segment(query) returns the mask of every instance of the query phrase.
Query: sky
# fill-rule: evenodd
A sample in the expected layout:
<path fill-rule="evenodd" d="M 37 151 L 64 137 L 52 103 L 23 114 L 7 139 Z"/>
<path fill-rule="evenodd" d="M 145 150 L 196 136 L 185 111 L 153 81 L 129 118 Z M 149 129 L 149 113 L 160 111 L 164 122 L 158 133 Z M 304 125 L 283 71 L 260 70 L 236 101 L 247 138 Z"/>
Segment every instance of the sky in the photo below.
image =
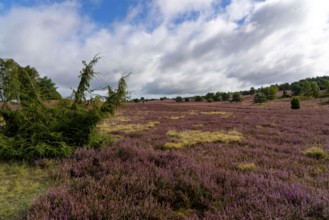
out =
<path fill-rule="evenodd" d="M 79 83 L 78 73 L 83 67 L 81 60 L 89 61 L 98 53 L 102 58 L 95 68 L 100 74 L 92 82 L 91 89 L 99 89 L 110 85 L 114 87 L 121 76 L 132 73 L 128 79 L 128 88 L 132 97 L 144 97 L 148 98 L 203 95 L 208 92 L 248 90 L 252 87 L 258 87 L 278 83 L 292 82 L 308 77 L 329 75 L 329 1 L 325 0 L 0 0 L 0 57 L 13 59 L 22 66 L 30 65 L 36 68 L 41 76 L 48 76 L 54 81 L 63 96 L 69 96 Z"/>

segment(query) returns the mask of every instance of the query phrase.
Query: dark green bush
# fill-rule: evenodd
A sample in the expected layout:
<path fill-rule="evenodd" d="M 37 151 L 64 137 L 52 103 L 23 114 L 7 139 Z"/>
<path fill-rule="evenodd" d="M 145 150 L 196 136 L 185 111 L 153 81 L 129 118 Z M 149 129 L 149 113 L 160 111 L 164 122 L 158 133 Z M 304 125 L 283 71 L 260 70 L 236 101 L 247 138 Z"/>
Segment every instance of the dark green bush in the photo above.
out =
<path fill-rule="evenodd" d="M 291 109 L 300 109 L 300 101 L 298 97 L 292 97 L 291 102 Z"/>
<path fill-rule="evenodd" d="M 0 132 L 0 160 L 32 160 L 42 158 L 67 156 L 72 154 L 76 148 L 85 146 L 98 147 L 102 146 L 106 143 L 110 142 L 109 138 L 106 138 L 97 133 L 95 129 L 98 122 L 99 122 L 109 114 L 113 114 L 116 109 L 125 101 L 126 93 L 126 86 L 124 77 L 119 81 L 118 88 L 115 93 L 109 86 L 108 96 L 104 102 L 97 98 L 86 100 L 86 94 L 89 90 L 89 85 L 90 81 L 95 75 L 93 67 L 100 58 L 96 55 L 93 60 L 88 64 L 83 61 L 84 67 L 80 73 L 80 82 L 78 88 L 74 93 L 74 101 L 60 100 L 59 103 L 52 107 L 47 107 L 36 86 L 36 82 L 32 72 L 26 70 L 22 71 L 18 80 L 14 77 L 10 78 L 16 80 L 17 87 L 10 88 L 7 86 L 14 83 L 10 80 L 4 81 L 6 75 L 13 75 L 18 74 L 5 69 L 1 69 L 2 82 L 4 82 L 3 88 L 8 87 L 8 90 L 2 90 L 3 98 L 4 102 L 0 109 L 0 113 L 3 118 L 5 123 Z M 11 101 L 18 101 L 19 105 L 19 109 L 14 110 L 8 106 Z M 5 94 L 17 94 L 12 97 Z M 21 68 L 17 65 L 17 69 Z"/>

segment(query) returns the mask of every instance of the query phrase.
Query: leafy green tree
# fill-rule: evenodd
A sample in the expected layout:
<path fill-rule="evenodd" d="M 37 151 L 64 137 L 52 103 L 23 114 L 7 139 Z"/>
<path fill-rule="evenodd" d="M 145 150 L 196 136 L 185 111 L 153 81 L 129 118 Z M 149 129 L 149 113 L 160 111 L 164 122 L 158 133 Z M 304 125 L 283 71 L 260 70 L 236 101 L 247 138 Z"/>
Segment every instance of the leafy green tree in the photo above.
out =
<path fill-rule="evenodd" d="M 242 101 L 242 97 L 240 92 L 235 92 L 232 97 L 232 101 L 234 102 L 238 102 Z"/>
<path fill-rule="evenodd" d="M 207 102 L 211 103 L 214 102 L 213 98 L 209 98 L 208 97 Z"/>
<path fill-rule="evenodd" d="M 229 101 L 231 96 L 231 94 L 229 92 L 225 93 L 226 92 L 222 93 L 222 100 L 225 101 Z"/>
<path fill-rule="evenodd" d="M 256 89 L 253 87 L 251 87 L 250 90 L 250 95 L 254 95 L 256 93 Z"/>
<path fill-rule="evenodd" d="M 326 95 L 329 95 L 329 80 L 326 80 L 324 86 L 325 84 L 324 88 L 326 91 Z"/>
<path fill-rule="evenodd" d="M 299 83 L 294 83 L 291 85 L 292 93 L 295 97 L 296 96 L 301 95 L 303 91 L 301 90 L 303 90 L 301 84 Z"/>
<path fill-rule="evenodd" d="M 183 102 L 183 98 L 181 96 L 177 96 L 175 99 L 176 102 Z"/>
<path fill-rule="evenodd" d="M 188 97 L 186 97 L 184 98 L 185 102 L 189 102 L 190 100 L 190 98 Z"/>
<path fill-rule="evenodd" d="M 278 87 L 275 85 L 271 85 L 271 86 L 266 88 L 265 91 L 266 98 L 269 100 L 274 100 L 276 98 L 278 90 Z"/>
<path fill-rule="evenodd" d="M 285 90 L 283 90 L 282 98 L 288 98 L 289 96 L 288 92 Z"/>
<path fill-rule="evenodd" d="M 309 97 L 313 96 L 312 87 L 311 83 L 308 81 L 307 81 L 303 84 L 302 89 L 302 91 L 304 96 Z"/>
<path fill-rule="evenodd" d="M 202 96 L 196 96 L 194 100 L 197 102 L 201 102 L 205 100 L 204 99 Z"/>
<path fill-rule="evenodd" d="M 298 97 L 292 97 L 291 102 L 291 109 L 300 109 L 300 101 Z"/>
<path fill-rule="evenodd" d="M 315 81 L 314 80 L 311 84 L 312 91 L 312 95 L 314 98 L 318 98 L 320 95 L 320 88 L 317 82 Z"/>
<path fill-rule="evenodd" d="M 258 103 L 260 104 L 266 102 L 267 99 L 265 94 L 261 92 L 257 93 L 256 93 L 254 97 L 254 103 Z"/>
<path fill-rule="evenodd" d="M 37 79 L 37 84 L 40 90 L 41 96 L 42 94 L 43 99 L 48 100 L 57 100 L 61 99 L 61 96 L 57 90 L 55 83 L 53 83 L 51 79 L 46 76 L 45 77 Z"/>

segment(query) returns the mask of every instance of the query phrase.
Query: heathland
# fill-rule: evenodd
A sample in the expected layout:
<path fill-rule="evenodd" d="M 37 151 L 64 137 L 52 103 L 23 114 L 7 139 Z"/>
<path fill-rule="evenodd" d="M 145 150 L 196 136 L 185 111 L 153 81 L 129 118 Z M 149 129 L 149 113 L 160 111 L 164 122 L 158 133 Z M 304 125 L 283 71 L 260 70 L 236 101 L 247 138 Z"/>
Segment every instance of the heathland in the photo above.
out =
<path fill-rule="evenodd" d="M 34 198 L 26 215 L 28 219 L 79 219 L 83 218 L 100 219 L 169 219 L 200 218 L 225 219 L 329 219 L 329 163 L 328 159 L 329 145 L 329 111 L 328 98 L 301 100 L 302 109 L 296 110 L 290 109 L 290 99 L 279 99 L 261 105 L 253 103 L 251 96 L 246 96 L 243 101 L 238 103 L 222 102 L 193 102 L 179 103 L 172 101 L 157 101 L 142 103 L 128 103 L 112 118 L 108 118 L 98 124 L 97 128 L 101 133 L 112 136 L 114 140 L 111 146 L 99 149 L 78 149 L 74 155 L 68 158 L 59 160 L 40 160 L 29 172 L 47 172 L 48 189 L 43 195 Z M 43 181 L 44 176 L 39 173 L 38 178 Z M 44 187 L 39 185 L 41 192 L 45 192 Z M 23 171 L 24 179 L 30 179 Z"/>

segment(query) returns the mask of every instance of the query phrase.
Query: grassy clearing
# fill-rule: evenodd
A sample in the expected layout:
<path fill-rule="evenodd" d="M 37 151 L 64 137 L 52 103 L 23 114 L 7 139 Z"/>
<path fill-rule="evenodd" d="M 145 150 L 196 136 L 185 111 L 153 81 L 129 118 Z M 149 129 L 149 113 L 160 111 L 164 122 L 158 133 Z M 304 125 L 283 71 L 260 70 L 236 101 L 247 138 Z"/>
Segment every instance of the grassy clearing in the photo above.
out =
<path fill-rule="evenodd" d="M 171 141 L 163 145 L 167 148 L 172 148 L 179 149 L 183 148 L 187 146 L 192 146 L 199 143 L 203 143 L 220 142 L 224 143 L 235 142 L 239 142 L 243 139 L 243 135 L 240 133 L 236 131 L 225 132 L 223 131 L 217 131 L 213 132 L 196 130 L 188 130 L 180 132 L 174 131 L 175 130 L 171 130 L 167 132 L 167 136 L 168 135 L 172 137 Z"/>
<path fill-rule="evenodd" d="M 144 124 L 116 124 L 118 125 L 110 124 L 102 124 L 98 126 L 98 129 L 103 133 L 110 133 L 118 131 L 126 133 L 129 133 L 143 131 L 148 130 L 161 123 L 158 121 L 150 121 Z"/>
<path fill-rule="evenodd" d="M 16 164 L 18 163 L 8 164 L 0 163 L 0 219 L 18 219 L 23 216 L 25 211 L 29 208 L 32 203 L 33 199 L 42 194 L 47 192 L 50 186 L 49 177 L 48 173 L 51 168 L 45 169 L 36 168 L 32 168 L 25 164 Z"/>

